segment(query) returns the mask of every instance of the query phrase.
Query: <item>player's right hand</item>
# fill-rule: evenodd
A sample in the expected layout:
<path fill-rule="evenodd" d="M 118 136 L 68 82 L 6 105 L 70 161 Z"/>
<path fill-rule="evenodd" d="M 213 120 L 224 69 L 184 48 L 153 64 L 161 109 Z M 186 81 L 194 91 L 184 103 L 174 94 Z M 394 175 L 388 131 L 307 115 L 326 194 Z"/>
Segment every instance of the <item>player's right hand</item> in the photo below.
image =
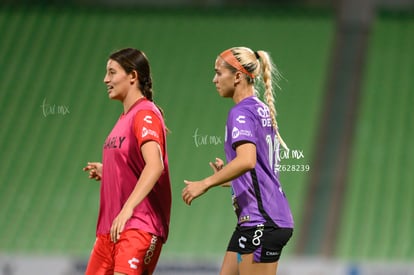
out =
<path fill-rule="evenodd" d="M 94 179 L 98 181 L 100 181 L 102 177 L 102 163 L 98 162 L 88 162 L 87 167 L 86 165 L 83 169 L 83 171 L 89 171 L 89 177 L 90 179 Z"/>

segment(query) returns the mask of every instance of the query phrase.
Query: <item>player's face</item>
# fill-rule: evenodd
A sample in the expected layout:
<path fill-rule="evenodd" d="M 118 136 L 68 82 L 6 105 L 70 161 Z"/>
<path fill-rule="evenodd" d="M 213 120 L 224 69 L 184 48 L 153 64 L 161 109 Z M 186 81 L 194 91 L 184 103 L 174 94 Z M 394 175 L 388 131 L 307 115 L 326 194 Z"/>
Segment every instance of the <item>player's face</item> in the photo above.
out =
<path fill-rule="evenodd" d="M 235 85 L 235 74 L 231 71 L 225 66 L 225 61 L 220 57 L 219 56 L 216 60 L 215 65 L 215 74 L 213 79 L 213 83 L 214 83 L 219 94 L 223 97 L 233 97 L 235 88 L 234 83 Z"/>
<path fill-rule="evenodd" d="M 129 76 L 117 61 L 110 59 L 107 61 L 106 74 L 104 78 L 104 82 L 107 86 L 108 96 L 112 99 L 117 99 L 122 101 L 126 96 L 128 92 L 130 85 L 130 74 Z"/>

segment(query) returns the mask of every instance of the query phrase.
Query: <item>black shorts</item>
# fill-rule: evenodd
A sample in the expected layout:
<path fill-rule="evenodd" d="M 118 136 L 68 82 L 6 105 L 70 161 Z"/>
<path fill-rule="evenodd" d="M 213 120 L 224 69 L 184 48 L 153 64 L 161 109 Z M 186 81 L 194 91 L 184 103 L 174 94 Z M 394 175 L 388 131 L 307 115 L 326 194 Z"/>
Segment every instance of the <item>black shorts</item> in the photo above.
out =
<path fill-rule="evenodd" d="M 277 262 L 279 259 L 283 248 L 292 236 L 293 232 L 293 228 L 279 228 L 272 225 L 265 225 L 261 224 L 256 226 L 250 227 L 237 226 L 230 240 L 227 251 L 237 252 L 239 254 L 247 254 L 254 253 L 254 262 L 260 262 L 264 263 Z"/>

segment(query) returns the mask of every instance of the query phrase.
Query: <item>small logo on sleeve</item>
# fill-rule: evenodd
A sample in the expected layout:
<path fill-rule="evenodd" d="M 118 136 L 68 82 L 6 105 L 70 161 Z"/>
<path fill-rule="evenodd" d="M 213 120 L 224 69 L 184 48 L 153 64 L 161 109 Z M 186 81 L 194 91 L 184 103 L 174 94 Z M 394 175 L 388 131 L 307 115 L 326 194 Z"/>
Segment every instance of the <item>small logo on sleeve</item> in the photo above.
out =
<path fill-rule="evenodd" d="M 243 115 L 239 115 L 236 119 L 236 121 L 240 123 L 241 124 L 242 124 L 246 123 L 245 118 L 247 118 Z"/>
<path fill-rule="evenodd" d="M 232 138 L 234 139 L 238 137 L 239 137 L 240 133 L 238 128 L 236 127 L 234 127 L 232 131 Z"/>
<path fill-rule="evenodd" d="M 244 136 L 251 137 L 253 136 L 251 131 L 249 130 L 245 130 L 241 129 L 241 130 L 236 127 L 235 126 L 232 130 L 232 138 L 235 139 L 239 137 L 240 136 Z"/>
<path fill-rule="evenodd" d="M 153 130 L 149 129 L 145 127 L 143 127 L 142 130 L 142 138 L 148 136 L 146 135 L 150 135 L 156 138 L 160 137 L 159 136 L 157 132 Z"/>
<path fill-rule="evenodd" d="M 148 115 L 146 116 L 145 116 L 143 120 L 147 123 L 150 124 L 152 124 L 152 116 Z"/>

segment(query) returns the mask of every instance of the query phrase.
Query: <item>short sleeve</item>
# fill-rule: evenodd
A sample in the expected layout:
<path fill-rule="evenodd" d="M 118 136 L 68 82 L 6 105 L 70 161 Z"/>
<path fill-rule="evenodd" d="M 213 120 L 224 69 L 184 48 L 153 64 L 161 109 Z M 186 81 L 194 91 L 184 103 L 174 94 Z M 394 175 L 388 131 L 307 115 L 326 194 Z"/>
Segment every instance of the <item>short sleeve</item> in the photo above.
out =
<path fill-rule="evenodd" d="M 141 147 L 145 142 L 150 141 L 154 141 L 158 143 L 163 151 L 164 145 L 164 131 L 163 124 L 159 117 L 151 110 L 142 110 L 138 111 L 134 118 L 133 126 L 134 128 L 134 133 L 138 142 L 138 146 Z"/>
<path fill-rule="evenodd" d="M 254 117 L 249 110 L 244 109 L 240 108 L 238 109 L 234 109 L 230 112 L 227 123 L 227 126 L 230 131 L 230 139 L 233 149 L 236 144 L 243 142 L 250 142 L 256 144 L 256 135 L 255 137 L 256 127 Z"/>

